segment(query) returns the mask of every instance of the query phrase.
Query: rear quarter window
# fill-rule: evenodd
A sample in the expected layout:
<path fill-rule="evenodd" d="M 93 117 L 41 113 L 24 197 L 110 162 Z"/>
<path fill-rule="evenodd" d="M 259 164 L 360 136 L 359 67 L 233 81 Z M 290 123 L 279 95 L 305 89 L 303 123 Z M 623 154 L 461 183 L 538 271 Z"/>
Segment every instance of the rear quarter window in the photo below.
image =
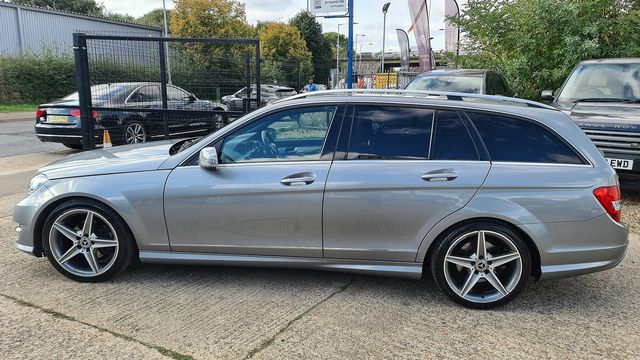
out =
<path fill-rule="evenodd" d="M 473 112 L 466 112 L 477 129 L 488 151 L 492 161 L 567 164 L 585 164 L 584 160 L 566 143 L 554 133 L 548 129 L 531 121 L 502 115 Z"/>

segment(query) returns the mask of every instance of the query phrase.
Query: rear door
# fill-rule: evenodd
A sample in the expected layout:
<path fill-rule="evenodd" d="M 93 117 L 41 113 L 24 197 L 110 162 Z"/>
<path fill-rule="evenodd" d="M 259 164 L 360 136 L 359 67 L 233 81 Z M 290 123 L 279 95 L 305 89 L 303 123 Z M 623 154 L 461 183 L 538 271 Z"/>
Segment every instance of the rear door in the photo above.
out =
<path fill-rule="evenodd" d="M 371 105 L 355 105 L 348 110 L 350 117 L 345 119 L 334 162 L 329 173 L 325 190 L 323 217 L 323 249 L 325 258 L 364 259 L 398 261 L 415 261 L 417 249 L 430 228 L 447 215 L 463 207 L 471 198 L 483 182 L 490 168 L 490 162 L 481 159 L 476 144 L 468 130 L 468 123 L 455 112 L 419 107 Z"/>

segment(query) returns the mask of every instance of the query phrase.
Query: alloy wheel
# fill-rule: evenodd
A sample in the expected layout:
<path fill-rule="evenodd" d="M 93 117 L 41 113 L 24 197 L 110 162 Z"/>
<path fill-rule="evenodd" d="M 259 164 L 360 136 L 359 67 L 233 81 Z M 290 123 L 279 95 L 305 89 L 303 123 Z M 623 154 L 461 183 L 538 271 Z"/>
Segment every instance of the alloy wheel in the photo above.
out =
<path fill-rule="evenodd" d="M 523 263 L 521 254 L 513 241 L 498 232 L 486 230 L 480 230 L 462 234 L 450 244 L 444 259 L 444 276 L 449 287 L 459 296 L 465 300 L 476 303 L 487 303 L 497 301 L 507 296 L 517 287 L 522 275 Z"/>
<path fill-rule="evenodd" d="M 126 127 L 125 134 L 125 139 L 127 144 L 142 143 L 146 141 L 146 132 L 143 125 L 139 123 L 135 122 L 130 124 Z"/>
<path fill-rule="evenodd" d="M 92 277 L 100 275 L 109 270 L 115 262 L 119 251 L 119 243 L 116 231 L 106 218 L 91 209 L 74 209 L 63 213 L 54 220 L 49 235 L 49 245 L 53 259 L 63 268 L 72 274 L 83 277 Z"/>

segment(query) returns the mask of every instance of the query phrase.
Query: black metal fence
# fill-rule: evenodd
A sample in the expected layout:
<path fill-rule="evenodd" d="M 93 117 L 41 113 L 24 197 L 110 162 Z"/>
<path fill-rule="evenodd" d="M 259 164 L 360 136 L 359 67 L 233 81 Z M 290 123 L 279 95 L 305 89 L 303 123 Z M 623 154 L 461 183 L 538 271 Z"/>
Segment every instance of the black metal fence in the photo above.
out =
<path fill-rule="evenodd" d="M 83 150 L 92 149 L 101 143 L 106 129 L 115 145 L 178 137 L 201 136 L 214 131 L 247 112 L 263 104 L 261 97 L 261 84 L 260 45 L 258 39 L 201 39 L 92 35 L 77 33 L 74 37 L 74 49 L 78 90 L 77 107 L 79 107 Z M 284 82 L 292 82 L 290 68 L 281 73 L 288 75 Z"/>

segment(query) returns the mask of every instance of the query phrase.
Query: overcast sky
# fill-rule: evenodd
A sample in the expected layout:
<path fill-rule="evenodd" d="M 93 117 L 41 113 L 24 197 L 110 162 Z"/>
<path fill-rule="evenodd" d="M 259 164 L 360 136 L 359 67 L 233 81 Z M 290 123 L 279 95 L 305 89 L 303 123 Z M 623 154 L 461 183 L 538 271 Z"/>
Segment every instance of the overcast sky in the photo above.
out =
<path fill-rule="evenodd" d="M 387 51 L 398 51 L 398 44 L 395 29 L 400 28 L 406 30 L 410 27 L 411 21 L 406 0 L 354 0 L 354 21 L 358 23 L 354 28 L 354 33 L 366 35 L 357 39 L 362 44 L 374 43 L 362 47 L 362 51 L 378 51 L 382 48 L 383 16 L 381 10 L 383 3 L 391 2 L 387 15 L 386 47 Z M 307 8 L 307 0 L 242 0 L 246 5 L 247 20 L 254 25 L 258 21 L 274 20 L 286 22 L 299 11 Z M 102 0 L 101 2 L 110 12 L 114 12 L 132 15 L 138 17 L 153 9 L 162 7 L 162 0 Z M 444 0 L 427 0 L 430 5 L 431 22 L 430 24 L 433 49 L 438 50 L 444 48 L 444 32 L 440 30 L 444 27 Z M 324 32 L 337 31 L 337 24 L 346 22 L 346 19 L 327 19 L 319 18 Z M 416 49 L 413 34 L 409 34 L 412 50 Z M 348 26 L 340 26 L 341 33 L 346 34 Z M 173 8 L 174 4 L 171 0 L 167 0 L 167 8 Z M 461 6 L 467 0 L 457 0 Z"/>

